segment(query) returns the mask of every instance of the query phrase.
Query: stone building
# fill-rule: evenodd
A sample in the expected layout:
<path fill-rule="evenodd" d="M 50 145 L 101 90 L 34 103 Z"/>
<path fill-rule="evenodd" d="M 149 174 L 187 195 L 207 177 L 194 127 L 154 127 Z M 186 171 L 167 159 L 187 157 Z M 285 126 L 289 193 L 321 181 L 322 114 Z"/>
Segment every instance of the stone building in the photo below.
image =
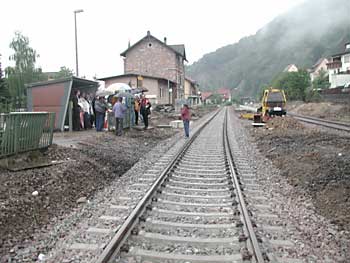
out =
<path fill-rule="evenodd" d="M 191 106 L 198 105 L 201 103 L 200 96 L 199 86 L 197 82 L 187 77 L 185 77 L 184 93 L 184 97 L 188 102 Z"/>
<path fill-rule="evenodd" d="M 185 46 L 183 44 L 179 45 L 168 45 L 165 37 L 163 42 L 156 38 L 148 31 L 146 36 L 134 44 L 128 47 L 121 55 L 124 60 L 124 75 L 109 77 L 100 79 L 106 81 L 106 87 L 113 83 L 120 82 L 128 84 L 130 83 L 133 87 L 144 88 L 149 91 L 145 95 L 154 101 L 157 104 L 175 103 L 175 99 L 184 97 L 185 72 L 184 63 L 186 60 Z"/>

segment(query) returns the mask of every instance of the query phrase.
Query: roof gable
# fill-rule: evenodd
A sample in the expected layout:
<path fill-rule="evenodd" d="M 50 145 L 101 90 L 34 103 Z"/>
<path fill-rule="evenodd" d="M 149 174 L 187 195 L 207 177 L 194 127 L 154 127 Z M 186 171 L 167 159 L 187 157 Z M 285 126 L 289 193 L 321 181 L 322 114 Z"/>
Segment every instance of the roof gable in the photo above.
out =
<path fill-rule="evenodd" d="M 219 88 L 217 91 L 218 94 L 226 95 L 227 93 L 229 96 L 230 92 L 230 89 L 226 88 Z"/>
<path fill-rule="evenodd" d="M 170 47 L 176 52 L 179 54 L 181 54 L 181 55 L 187 62 L 186 58 L 185 47 L 183 44 L 178 44 L 180 45 L 167 45 Z"/>
<path fill-rule="evenodd" d="M 213 93 L 211 92 L 202 92 L 201 94 L 202 100 L 208 99 L 209 97 L 213 95 Z"/>
<path fill-rule="evenodd" d="M 120 54 L 121 56 L 126 57 L 126 55 L 129 51 L 133 49 L 139 44 L 145 40 L 149 40 L 151 39 L 159 43 L 175 53 L 176 54 L 182 56 L 187 62 L 185 50 L 185 46 L 183 44 L 179 45 L 168 45 L 150 34 L 150 32 L 148 31 L 146 36 L 141 39 L 130 47 Z"/>

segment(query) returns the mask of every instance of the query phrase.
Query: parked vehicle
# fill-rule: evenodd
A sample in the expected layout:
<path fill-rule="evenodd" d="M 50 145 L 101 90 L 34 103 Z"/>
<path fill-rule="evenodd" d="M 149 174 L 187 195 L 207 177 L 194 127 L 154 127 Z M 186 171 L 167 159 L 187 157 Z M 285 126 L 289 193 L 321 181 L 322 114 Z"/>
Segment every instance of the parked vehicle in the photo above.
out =
<path fill-rule="evenodd" d="M 286 105 L 286 97 L 284 91 L 280 89 L 269 88 L 269 89 L 264 90 L 264 93 L 262 98 L 261 105 L 258 109 L 258 113 L 254 116 L 254 122 L 255 122 L 259 123 L 264 121 L 270 117 L 277 116 L 282 116 L 287 114 Z"/>

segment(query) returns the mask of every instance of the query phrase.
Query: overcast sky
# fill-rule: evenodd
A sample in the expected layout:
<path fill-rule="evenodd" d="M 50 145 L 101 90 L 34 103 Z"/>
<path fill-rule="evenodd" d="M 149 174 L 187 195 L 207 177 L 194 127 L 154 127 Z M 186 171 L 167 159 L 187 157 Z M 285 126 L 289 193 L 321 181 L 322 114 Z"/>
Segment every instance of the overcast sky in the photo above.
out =
<path fill-rule="evenodd" d="M 31 47 L 35 49 L 40 55 L 37 65 L 42 67 L 43 71 L 58 71 L 61 65 L 75 70 L 74 17 L 73 11 L 77 9 L 84 9 L 83 13 L 77 14 L 79 67 L 80 76 L 90 77 L 94 76 L 101 77 L 123 74 L 123 61 L 119 54 L 127 48 L 129 39 L 132 45 L 146 35 L 148 29 L 152 35 L 161 40 L 166 36 L 168 44 L 185 44 L 187 57 L 190 64 L 199 59 L 205 54 L 214 51 L 222 46 L 235 43 L 242 37 L 254 34 L 262 27 L 274 18 L 306 0 L 209 0 L 205 1 L 185 0 L 170 1 L 164 0 L 73 0 L 14 0 L 8 1 L 0 0 L 0 53 L 2 57 L 3 68 L 9 65 L 8 57 L 13 53 L 9 48 L 9 44 L 17 30 L 29 38 Z"/>

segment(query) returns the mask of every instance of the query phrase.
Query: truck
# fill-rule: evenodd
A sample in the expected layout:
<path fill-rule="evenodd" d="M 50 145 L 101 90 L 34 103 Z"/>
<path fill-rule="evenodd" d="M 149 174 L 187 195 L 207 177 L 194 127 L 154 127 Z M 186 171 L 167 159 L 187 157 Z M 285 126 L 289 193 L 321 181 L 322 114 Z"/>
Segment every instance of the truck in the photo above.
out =
<path fill-rule="evenodd" d="M 262 95 L 261 105 L 257 110 L 257 114 L 254 115 L 254 122 L 256 123 L 260 123 L 274 116 L 284 116 L 287 114 L 286 105 L 286 97 L 284 91 L 280 89 L 272 88 L 271 86 L 271 88 L 264 90 L 263 97 Z"/>

